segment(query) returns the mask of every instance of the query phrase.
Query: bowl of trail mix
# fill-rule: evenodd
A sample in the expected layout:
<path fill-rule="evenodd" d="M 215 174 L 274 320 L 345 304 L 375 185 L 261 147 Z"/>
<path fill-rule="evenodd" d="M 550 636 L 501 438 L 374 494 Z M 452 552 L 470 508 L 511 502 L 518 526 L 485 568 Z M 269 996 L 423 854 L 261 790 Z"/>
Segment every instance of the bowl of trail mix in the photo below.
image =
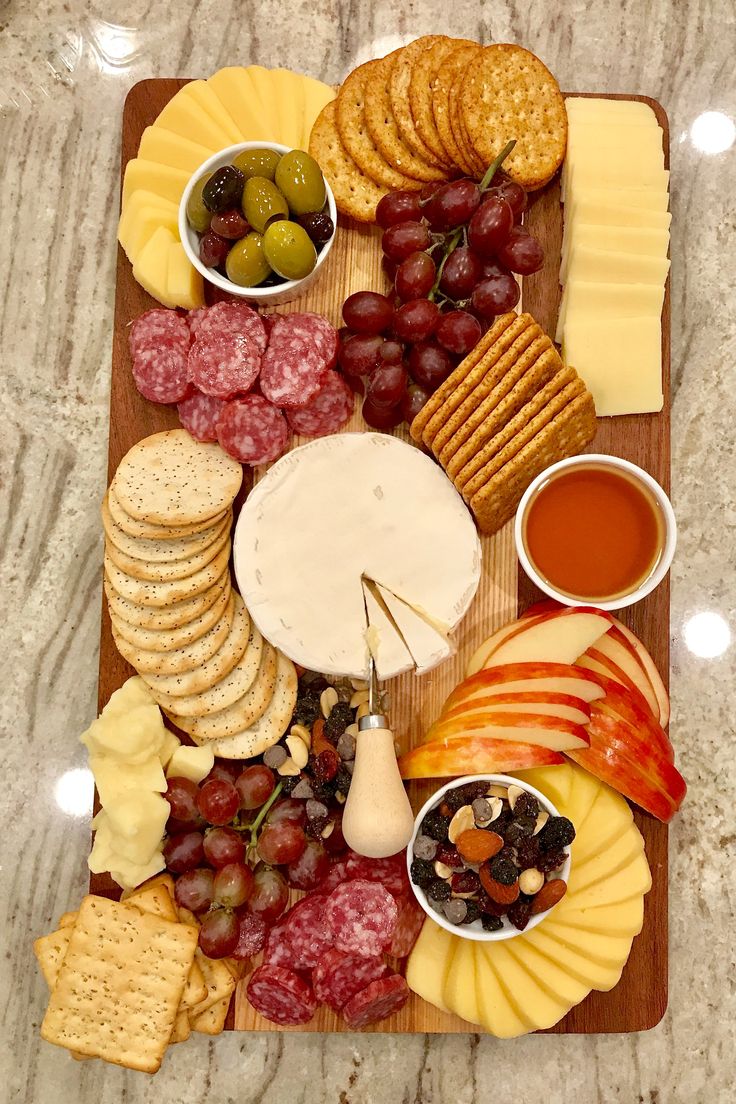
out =
<path fill-rule="evenodd" d="M 407 848 L 407 864 L 414 893 L 429 917 L 452 934 L 478 941 L 496 941 L 512 938 L 537 926 L 566 893 L 571 865 L 570 847 L 575 837 L 575 828 L 541 792 L 517 778 L 504 775 L 465 776 L 447 784 L 432 795 L 417 815 L 413 837 Z"/>

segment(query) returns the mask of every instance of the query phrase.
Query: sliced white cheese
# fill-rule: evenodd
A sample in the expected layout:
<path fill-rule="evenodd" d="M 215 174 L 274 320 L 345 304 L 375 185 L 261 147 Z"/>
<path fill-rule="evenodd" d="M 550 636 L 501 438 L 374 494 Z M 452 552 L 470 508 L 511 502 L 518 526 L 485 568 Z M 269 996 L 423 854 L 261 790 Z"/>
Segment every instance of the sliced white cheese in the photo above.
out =
<path fill-rule="evenodd" d="M 641 101 L 631 100 L 620 100 L 586 96 L 567 96 L 565 103 L 570 124 L 584 124 L 589 123 L 598 126 L 608 126 L 618 124 L 624 124 L 628 126 L 659 126 L 653 110 L 649 105 Z"/>
<path fill-rule="evenodd" d="M 369 650 L 375 661 L 379 681 L 413 669 L 414 660 L 396 627 L 374 594 L 371 588 L 364 583 L 364 593 L 368 623 L 366 638 Z"/>
<path fill-rule="evenodd" d="M 174 753 L 167 767 L 167 777 L 184 777 L 195 783 L 202 781 L 210 772 L 214 764 L 214 752 L 211 746 L 194 747 L 187 745 L 180 745 Z"/>
<path fill-rule="evenodd" d="M 669 248 L 669 231 L 665 229 L 603 225 L 579 223 L 575 227 L 574 239 L 576 246 L 583 246 L 615 252 L 623 252 L 665 258 Z M 573 238 L 569 237 L 563 246 L 560 270 L 560 282 L 563 286 L 566 283 L 570 252 L 569 243 Z"/>
<path fill-rule="evenodd" d="M 431 670 L 454 653 L 453 647 L 449 640 L 410 606 L 378 583 L 377 588 L 379 594 L 402 637 L 416 665 L 417 675 Z"/>
<path fill-rule="evenodd" d="M 104 810 L 112 835 L 112 845 L 116 853 L 129 861 L 141 864 L 147 863 L 161 842 L 170 812 L 169 802 L 159 794 L 148 791 L 140 791 L 124 794 L 107 805 Z"/>
<path fill-rule="evenodd" d="M 578 279 L 582 281 L 621 283 L 625 284 L 638 283 L 663 286 L 666 280 L 670 263 L 665 256 L 655 257 L 642 254 L 591 248 L 585 245 L 574 244 L 571 250 L 567 273 L 568 279 Z"/>
<path fill-rule="evenodd" d="M 125 794 L 138 790 L 147 790 L 160 793 L 165 792 L 167 787 L 166 781 L 159 756 L 152 756 L 140 764 L 124 763 L 105 755 L 90 755 L 89 763 L 102 805 L 106 806 Z"/>
<path fill-rule="evenodd" d="M 166 769 L 171 759 L 175 752 L 181 745 L 179 738 L 172 732 L 168 729 L 165 729 L 164 739 L 158 753 L 159 759 L 162 767 Z"/>
<path fill-rule="evenodd" d="M 158 755 L 165 739 L 166 732 L 159 708 L 150 696 L 150 692 L 141 678 L 136 676 L 127 680 L 123 686 L 114 692 L 102 713 L 79 738 L 91 755 L 103 755 L 111 757 L 118 761 L 134 764 L 143 764 L 153 755 Z"/>
<path fill-rule="evenodd" d="M 373 433 L 335 435 L 308 443 L 282 457 L 253 489 L 241 511 L 234 539 L 234 561 L 239 590 L 258 628 L 268 640 L 301 666 L 334 675 L 366 677 L 368 656 L 362 578 L 376 580 L 448 633 L 466 612 L 479 584 L 482 551 L 473 520 L 452 484 L 428 456 L 394 437 Z"/>
<path fill-rule="evenodd" d="M 124 889 L 133 889 L 141 885 L 161 871 L 165 869 L 166 864 L 162 851 L 159 847 L 145 864 L 139 864 L 125 859 L 121 856 L 115 856 L 112 868 L 110 872 L 111 876 L 116 883 Z"/>

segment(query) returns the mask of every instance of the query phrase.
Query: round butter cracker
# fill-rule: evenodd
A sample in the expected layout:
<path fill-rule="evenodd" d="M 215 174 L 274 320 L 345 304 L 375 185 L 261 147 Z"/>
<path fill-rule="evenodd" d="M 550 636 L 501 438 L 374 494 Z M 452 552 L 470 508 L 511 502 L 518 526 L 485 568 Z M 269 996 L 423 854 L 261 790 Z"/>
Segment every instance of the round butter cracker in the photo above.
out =
<path fill-rule="evenodd" d="M 162 707 L 173 722 L 194 738 L 212 739 L 233 734 L 255 723 L 265 712 L 271 700 L 275 687 L 277 668 L 277 650 L 263 640 L 260 662 L 253 675 L 252 666 L 246 659 L 234 669 L 230 676 L 201 696 L 202 705 L 197 712 L 187 715 L 177 711 L 177 704 Z"/>
<path fill-rule="evenodd" d="M 387 189 L 378 185 L 361 171 L 343 146 L 337 127 L 336 114 L 336 101 L 332 101 L 325 106 L 315 122 L 310 137 L 309 152 L 319 164 L 333 192 L 337 207 L 341 212 L 358 221 L 373 222 L 378 201 L 387 193 Z"/>

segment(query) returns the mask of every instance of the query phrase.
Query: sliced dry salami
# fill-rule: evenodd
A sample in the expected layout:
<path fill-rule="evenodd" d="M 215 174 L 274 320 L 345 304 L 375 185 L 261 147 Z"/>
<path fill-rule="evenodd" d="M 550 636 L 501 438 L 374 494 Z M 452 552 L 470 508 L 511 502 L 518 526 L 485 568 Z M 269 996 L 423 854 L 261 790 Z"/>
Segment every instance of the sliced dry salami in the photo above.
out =
<path fill-rule="evenodd" d="M 254 972 L 249 981 L 247 988 L 247 996 L 252 1006 L 263 1016 L 273 1022 L 283 1025 L 297 1025 L 307 1023 L 312 1017 L 316 1009 L 317 1001 L 309 984 L 293 971 L 283 967 L 270 965 L 263 965 Z"/>
<path fill-rule="evenodd" d="M 317 437 L 337 432 L 352 416 L 354 405 L 354 393 L 344 378 L 336 371 L 330 370 L 325 377 L 319 390 L 306 405 L 298 409 L 287 411 L 287 420 L 293 432 L 304 436 Z"/>
<path fill-rule="evenodd" d="M 178 404 L 178 412 L 181 425 L 197 440 L 204 442 L 212 442 L 217 440 L 217 423 L 226 404 L 224 400 L 197 391 Z"/>
<path fill-rule="evenodd" d="M 307 970 L 315 966 L 325 952 L 332 944 L 332 935 L 325 922 L 325 907 L 328 895 L 321 893 L 313 893 L 297 902 L 269 932 L 264 953 L 264 962 L 275 965 L 286 965 L 295 970 Z"/>
<path fill-rule="evenodd" d="M 154 309 L 146 312 L 133 322 L 129 334 L 129 344 L 132 361 L 132 373 L 136 387 L 143 396 L 150 401 L 163 404 L 176 403 L 185 398 L 191 391 L 187 364 L 191 338 L 186 319 L 172 310 Z"/>
<path fill-rule="evenodd" d="M 337 331 L 326 318 L 318 314 L 298 312 L 279 317 L 272 326 L 262 363 L 260 385 L 263 394 L 278 406 L 288 409 L 303 407 L 317 394 L 327 373 L 336 363 L 338 340 Z"/>
<path fill-rule="evenodd" d="M 406 856 L 404 852 L 400 852 L 392 856 L 378 859 L 361 856 L 351 851 L 347 858 L 348 876 L 352 879 L 361 879 L 378 882 L 382 885 L 395 897 L 402 895 L 410 888 L 406 865 Z"/>
<path fill-rule="evenodd" d="M 189 351 L 189 378 L 192 384 L 203 393 L 223 399 L 228 399 L 248 392 L 258 378 L 261 365 L 261 354 L 253 339 L 244 334 L 226 333 L 202 333 L 202 324 L 200 324 L 199 335 Z"/>
<path fill-rule="evenodd" d="M 232 400 L 225 405 L 217 425 L 217 438 L 222 448 L 240 462 L 254 465 L 273 461 L 285 451 L 289 436 L 288 424 L 282 413 L 266 399 L 259 395 L 248 395 L 241 399 Z"/>
<path fill-rule="evenodd" d="M 329 1005 L 333 1010 L 338 1011 L 354 996 L 373 982 L 385 976 L 389 971 L 387 966 L 380 957 L 363 957 L 346 954 L 333 947 L 326 951 L 315 967 L 312 974 L 312 982 L 316 998 Z"/>
<path fill-rule="evenodd" d="M 197 327 L 197 336 L 233 334 L 241 334 L 246 336 L 256 347 L 261 354 L 265 351 L 267 343 L 266 327 L 260 315 L 245 303 L 223 301 L 214 304 L 206 310 Z"/>
<path fill-rule="evenodd" d="M 292 966 L 292 952 L 289 940 L 289 933 L 286 922 L 286 918 L 282 918 L 278 923 L 273 925 L 268 932 L 265 942 L 263 961 L 267 964 L 281 966 Z"/>
<path fill-rule="evenodd" d="M 409 999 L 410 991 L 404 978 L 400 975 L 396 974 L 374 981 L 353 997 L 343 1008 L 343 1017 L 350 1028 L 357 1029 L 379 1022 L 401 1009 Z"/>
<path fill-rule="evenodd" d="M 396 899 L 398 914 L 396 926 L 387 953 L 398 958 L 404 958 L 411 952 L 423 925 L 425 917 L 425 913 L 410 890 Z"/>
<path fill-rule="evenodd" d="M 324 892 L 329 893 L 343 883 L 350 880 L 350 876 L 348 872 L 348 858 L 341 857 L 332 863 L 326 876 L 319 886 L 320 892 Z"/>
<path fill-rule="evenodd" d="M 334 945 L 346 953 L 355 954 L 365 957 L 380 955 L 390 944 L 396 925 L 398 913 L 395 901 L 387 889 L 378 883 L 364 880 L 354 880 L 338 886 L 330 895 L 325 906 L 326 923 L 334 938 Z"/>
<path fill-rule="evenodd" d="M 209 308 L 205 306 L 189 310 L 186 317 L 193 341 L 197 337 L 200 325 L 203 320 L 207 315 Z"/>

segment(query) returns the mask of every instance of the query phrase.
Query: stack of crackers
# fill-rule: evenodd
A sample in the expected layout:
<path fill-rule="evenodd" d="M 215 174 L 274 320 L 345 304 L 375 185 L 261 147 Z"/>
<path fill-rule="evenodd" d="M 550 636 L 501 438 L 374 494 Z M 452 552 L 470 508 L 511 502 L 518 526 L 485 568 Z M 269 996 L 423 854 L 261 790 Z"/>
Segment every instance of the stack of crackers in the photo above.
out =
<path fill-rule="evenodd" d="M 229 563 L 231 547 L 232 504 L 242 482 L 242 467 L 217 445 L 197 442 L 183 428 L 155 434 L 136 444 L 121 461 L 104 502 L 102 512 L 106 539 L 104 585 L 117 649 L 146 682 L 155 701 L 180 730 L 189 734 L 195 742 L 216 741 L 212 750 L 225 757 L 240 758 L 262 752 L 282 736 L 296 702 L 297 678 L 293 664 L 263 638 L 238 594 L 232 588 Z"/>
<path fill-rule="evenodd" d="M 573 368 L 564 365 L 552 342 L 530 315 L 509 313 L 498 317 L 478 344 L 431 397 L 410 426 L 411 436 L 431 450 L 471 509 L 482 532 L 495 533 L 513 516 L 523 493 L 535 477 L 553 463 L 581 452 L 596 434 L 596 415 L 592 396 Z"/>
<path fill-rule="evenodd" d="M 567 121 L 564 100 L 554 77 L 534 54 L 514 44 L 483 46 L 469 40 L 431 34 L 418 39 L 383 58 L 367 62 L 350 73 L 339 90 L 337 99 L 325 107 L 313 126 L 309 148 L 328 178 L 339 210 L 360 221 L 373 221 L 377 203 L 389 190 L 419 191 L 423 185 L 464 175 L 479 179 L 511 139 L 517 142 L 503 169 L 528 189 L 539 188 L 553 176 L 563 159 L 566 145 Z"/>
<path fill-rule="evenodd" d="M 192 1031 L 213 1035 L 223 1030 L 233 990 L 241 973 L 238 962 L 229 959 L 209 960 L 197 946 L 198 928 L 195 916 L 175 905 L 173 878 L 162 873 L 119 902 L 91 895 L 84 898 L 77 912 L 66 913 L 60 918 L 58 930 L 35 940 L 34 951 L 51 993 L 41 1029 L 43 1039 L 70 1050 L 76 1059 L 97 1058 L 135 1070 L 152 1073 L 158 1070 L 168 1045 L 186 1040 Z"/>

